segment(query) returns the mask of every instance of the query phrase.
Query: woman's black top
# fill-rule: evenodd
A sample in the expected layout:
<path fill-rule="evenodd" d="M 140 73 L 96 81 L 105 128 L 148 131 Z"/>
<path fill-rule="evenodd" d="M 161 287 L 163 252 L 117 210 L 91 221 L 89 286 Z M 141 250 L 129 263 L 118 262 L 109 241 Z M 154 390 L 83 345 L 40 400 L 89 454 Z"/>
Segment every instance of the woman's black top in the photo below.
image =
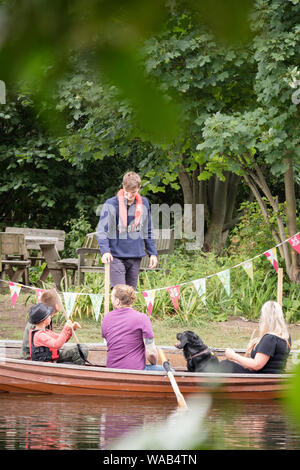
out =
<path fill-rule="evenodd" d="M 257 371 L 253 370 L 247 369 L 238 364 L 231 361 L 226 360 L 221 362 L 222 366 L 222 369 L 226 369 L 226 372 L 241 373 L 281 373 L 284 371 L 289 352 L 290 352 L 290 347 L 285 340 L 275 335 L 271 334 L 265 334 L 261 339 L 257 345 L 252 349 L 251 354 L 251 358 L 255 358 L 256 353 L 261 353 L 270 356 L 270 358 L 263 368 Z M 291 344 L 291 338 L 289 338 L 289 344 Z"/>

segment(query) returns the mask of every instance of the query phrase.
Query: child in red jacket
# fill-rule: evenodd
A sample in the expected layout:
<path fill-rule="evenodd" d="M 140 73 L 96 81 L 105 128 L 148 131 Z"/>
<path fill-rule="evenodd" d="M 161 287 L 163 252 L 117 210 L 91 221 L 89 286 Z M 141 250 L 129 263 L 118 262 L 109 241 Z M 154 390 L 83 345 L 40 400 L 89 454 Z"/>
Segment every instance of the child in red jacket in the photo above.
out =
<path fill-rule="evenodd" d="M 29 338 L 30 356 L 33 361 L 56 362 L 70 362 L 78 364 L 84 364 L 83 360 L 79 355 L 77 348 L 72 348 L 69 355 L 64 355 L 60 350 L 63 346 L 72 336 L 72 328 L 75 330 L 80 327 L 79 323 L 68 320 L 60 334 L 54 332 L 54 331 L 47 329 L 51 321 L 51 316 L 54 311 L 54 307 L 49 307 L 42 303 L 40 303 L 35 305 L 30 309 L 29 320 L 31 324 L 35 325 L 34 329 L 29 331 Z"/>

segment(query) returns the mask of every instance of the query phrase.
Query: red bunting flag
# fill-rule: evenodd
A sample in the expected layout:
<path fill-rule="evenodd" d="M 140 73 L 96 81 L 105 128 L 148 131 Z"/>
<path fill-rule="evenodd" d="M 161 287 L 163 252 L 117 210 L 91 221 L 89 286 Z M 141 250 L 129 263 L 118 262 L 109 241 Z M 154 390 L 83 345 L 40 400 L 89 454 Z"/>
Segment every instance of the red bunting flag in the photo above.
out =
<path fill-rule="evenodd" d="M 21 285 L 17 284 L 18 283 L 9 282 L 9 286 L 11 295 L 11 298 L 12 306 L 15 306 L 17 300 L 21 289 Z"/>
<path fill-rule="evenodd" d="M 278 271 L 278 263 L 277 256 L 276 247 L 274 247 L 263 254 L 268 258 L 268 259 L 271 263 L 276 271 Z"/>
<path fill-rule="evenodd" d="M 288 239 L 288 241 L 292 247 L 292 248 L 296 250 L 299 255 L 300 253 L 300 234 L 298 234 Z"/>
<path fill-rule="evenodd" d="M 178 306 L 180 285 L 176 285 L 178 286 L 175 286 L 167 288 L 171 298 L 173 305 L 176 308 L 174 309 L 178 309 Z"/>
<path fill-rule="evenodd" d="M 45 291 L 46 290 L 40 289 L 36 289 L 36 291 L 37 303 L 41 303 L 41 299 L 42 295 Z"/>

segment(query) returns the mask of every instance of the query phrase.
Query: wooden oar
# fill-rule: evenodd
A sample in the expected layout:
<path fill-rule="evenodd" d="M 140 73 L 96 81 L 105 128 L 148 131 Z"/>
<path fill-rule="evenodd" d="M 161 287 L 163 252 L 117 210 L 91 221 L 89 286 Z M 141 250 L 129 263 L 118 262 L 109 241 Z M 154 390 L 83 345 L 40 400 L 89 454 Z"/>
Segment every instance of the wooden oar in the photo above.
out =
<path fill-rule="evenodd" d="M 110 262 L 106 262 L 108 263 L 104 263 L 105 269 L 105 295 L 104 312 L 105 314 L 109 312 L 110 300 Z"/>
<path fill-rule="evenodd" d="M 171 383 L 172 387 L 177 399 L 178 407 L 184 409 L 188 409 L 188 407 L 183 396 L 180 391 L 171 369 L 170 364 L 165 355 L 163 351 L 159 348 L 158 347 L 158 352 L 163 366 L 167 373 L 169 379 Z"/>

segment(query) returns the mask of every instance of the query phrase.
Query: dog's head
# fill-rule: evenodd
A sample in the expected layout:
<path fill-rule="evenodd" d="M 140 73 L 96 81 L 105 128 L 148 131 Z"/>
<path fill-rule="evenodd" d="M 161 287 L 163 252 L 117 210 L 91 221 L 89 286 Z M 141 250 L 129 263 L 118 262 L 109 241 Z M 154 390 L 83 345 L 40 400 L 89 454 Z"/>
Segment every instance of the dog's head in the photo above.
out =
<path fill-rule="evenodd" d="M 211 371 L 215 370 L 214 368 L 219 361 L 212 351 L 205 345 L 200 337 L 195 333 L 191 331 L 184 331 L 183 333 L 179 333 L 176 335 L 179 342 L 175 345 L 178 349 L 183 349 L 183 354 L 187 362 L 187 368 L 189 372 L 202 372 L 208 370 L 208 363 Z"/>
<path fill-rule="evenodd" d="M 197 334 L 192 331 L 185 331 L 182 333 L 177 333 L 176 337 L 179 341 L 175 346 L 179 349 L 184 349 L 184 347 L 188 345 L 192 347 L 201 347 L 205 346 L 202 340 Z"/>

